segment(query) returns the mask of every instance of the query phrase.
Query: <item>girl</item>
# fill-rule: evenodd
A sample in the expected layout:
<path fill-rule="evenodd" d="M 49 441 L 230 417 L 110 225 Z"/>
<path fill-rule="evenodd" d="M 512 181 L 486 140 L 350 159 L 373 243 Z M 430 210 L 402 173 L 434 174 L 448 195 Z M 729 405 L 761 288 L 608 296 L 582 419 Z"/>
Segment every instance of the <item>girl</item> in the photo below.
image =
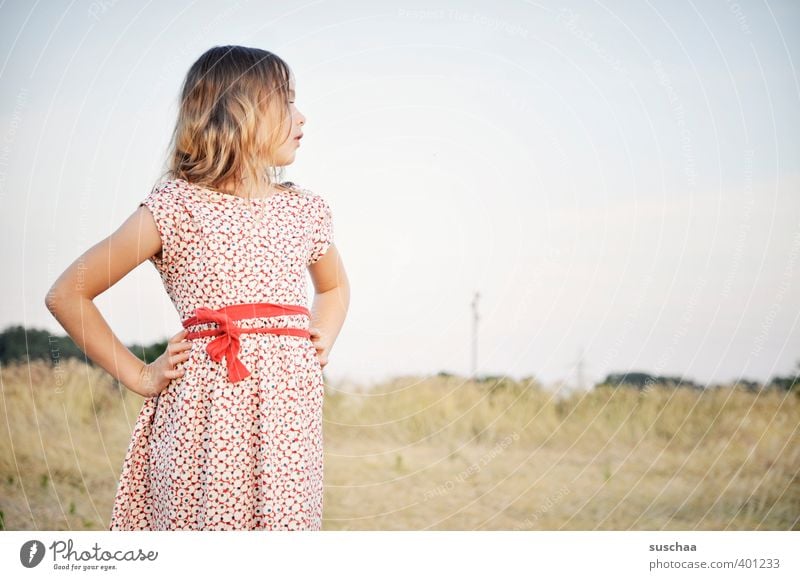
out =
<path fill-rule="evenodd" d="M 192 65 L 184 82 L 176 127 L 172 139 L 167 179 L 156 185 L 119 229 L 78 258 L 56 281 L 46 297 L 47 307 L 84 352 L 125 386 L 145 398 L 124 460 L 109 525 L 109 530 L 321 530 L 323 489 L 322 372 L 349 307 L 349 286 L 341 258 L 333 243 L 332 212 L 324 197 L 288 182 L 279 183 L 277 168 L 293 163 L 306 119 L 296 107 L 294 77 L 285 61 L 265 50 L 227 45 L 208 50 Z M 170 339 L 163 355 L 146 365 L 117 339 L 92 301 L 146 259 L 155 266 L 184 326 Z M 316 292 L 311 310 L 306 308 L 306 268 Z"/>

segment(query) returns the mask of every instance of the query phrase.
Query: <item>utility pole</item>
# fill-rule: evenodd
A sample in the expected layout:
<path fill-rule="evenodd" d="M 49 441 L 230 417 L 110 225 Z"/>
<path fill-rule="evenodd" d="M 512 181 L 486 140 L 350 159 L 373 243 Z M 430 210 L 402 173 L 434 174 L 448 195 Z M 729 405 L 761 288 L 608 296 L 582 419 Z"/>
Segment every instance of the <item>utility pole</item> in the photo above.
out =
<path fill-rule="evenodd" d="M 584 389 L 584 364 L 583 347 L 581 347 L 578 360 L 577 371 L 578 388 L 581 393 Z"/>
<path fill-rule="evenodd" d="M 583 347 L 580 347 L 577 361 L 576 361 L 564 366 L 563 368 L 568 369 L 568 377 L 560 381 L 559 388 L 564 387 L 570 391 L 582 392 L 584 390 L 585 380 L 585 371 L 587 366 L 585 360 L 583 349 Z M 571 380 L 573 371 L 575 372 L 576 378 L 575 384 Z"/>
<path fill-rule="evenodd" d="M 582 393 L 584 389 L 584 379 L 585 363 L 583 351 L 583 347 L 581 347 L 576 365 L 577 385 L 577 389 Z"/>
<path fill-rule="evenodd" d="M 476 376 L 477 368 L 477 344 L 478 322 L 479 318 L 478 309 L 478 301 L 480 294 L 475 292 L 473 300 L 471 304 L 472 308 L 472 345 L 471 376 L 474 380 Z"/>

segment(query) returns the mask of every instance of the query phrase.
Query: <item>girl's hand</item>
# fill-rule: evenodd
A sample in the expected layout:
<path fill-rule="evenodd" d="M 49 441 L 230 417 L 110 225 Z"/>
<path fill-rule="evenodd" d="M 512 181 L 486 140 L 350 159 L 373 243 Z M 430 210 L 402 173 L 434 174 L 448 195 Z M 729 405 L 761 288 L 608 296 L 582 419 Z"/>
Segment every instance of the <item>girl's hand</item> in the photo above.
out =
<path fill-rule="evenodd" d="M 322 368 L 328 363 L 328 355 L 330 347 L 319 329 L 312 326 L 309 330 L 311 334 L 311 340 L 317 351 L 317 356 Z"/>
<path fill-rule="evenodd" d="M 169 340 L 165 352 L 154 361 L 142 367 L 136 392 L 143 397 L 152 397 L 160 394 L 170 383 L 174 379 L 183 376 L 185 369 L 176 367 L 177 364 L 184 362 L 190 356 L 191 341 L 184 341 L 187 330 L 183 329 Z"/>

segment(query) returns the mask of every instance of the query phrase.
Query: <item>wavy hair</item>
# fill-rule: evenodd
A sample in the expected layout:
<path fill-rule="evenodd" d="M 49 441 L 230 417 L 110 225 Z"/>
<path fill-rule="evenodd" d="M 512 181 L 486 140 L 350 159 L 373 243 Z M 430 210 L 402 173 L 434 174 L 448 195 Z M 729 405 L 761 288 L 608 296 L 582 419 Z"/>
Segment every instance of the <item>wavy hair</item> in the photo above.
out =
<path fill-rule="evenodd" d="M 276 165 L 275 152 L 289 135 L 278 134 L 286 119 L 291 116 L 289 100 L 291 69 L 279 56 L 262 49 L 231 45 L 213 47 L 202 54 L 190 68 L 183 83 L 177 120 L 169 147 L 166 177 L 181 179 L 211 189 L 231 194 L 244 180 L 268 187 L 282 180 L 283 168 Z"/>

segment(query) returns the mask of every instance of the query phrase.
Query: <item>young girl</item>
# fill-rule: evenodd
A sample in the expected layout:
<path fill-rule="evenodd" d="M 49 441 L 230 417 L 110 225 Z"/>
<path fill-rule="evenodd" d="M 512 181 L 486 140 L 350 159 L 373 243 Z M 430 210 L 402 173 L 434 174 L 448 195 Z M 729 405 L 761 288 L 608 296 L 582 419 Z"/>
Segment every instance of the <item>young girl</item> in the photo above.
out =
<path fill-rule="evenodd" d="M 349 286 L 340 255 L 334 246 L 331 208 L 322 196 L 288 182 L 278 183 L 277 168 L 293 163 L 306 119 L 296 107 L 294 77 L 284 60 L 267 51 L 237 46 L 212 47 L 193 64 L 185 79 L 166 180 L 156 185 L 117 231 L 79 257 L 56 281 L 46 297 L 47 307 L 84 352 L 125 386 L 145 398 L 123 464 L 110 521 L 109 530 L 321 530 L 323 490 L 323 371 L 349 306 Z M 185 328 L 171 337 L 164 354 L 145 365 L 116 338 L 92 300 L 148 258 L 154 264 Z M 316 292 L 311 309 L 306 308 L 305 270 L 309 271 Z"/>

